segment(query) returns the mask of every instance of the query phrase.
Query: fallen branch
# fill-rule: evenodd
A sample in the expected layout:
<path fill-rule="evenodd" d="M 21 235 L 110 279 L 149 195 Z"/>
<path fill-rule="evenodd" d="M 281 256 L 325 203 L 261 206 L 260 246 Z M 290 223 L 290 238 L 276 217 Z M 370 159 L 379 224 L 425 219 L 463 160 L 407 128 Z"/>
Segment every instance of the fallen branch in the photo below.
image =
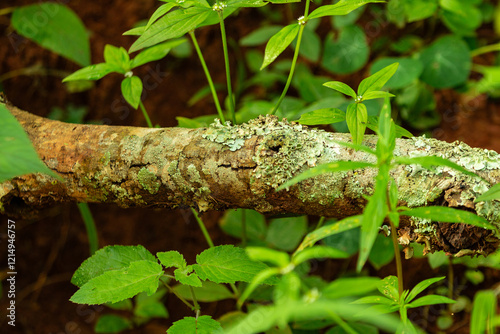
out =
<path fill-rule="evenodd" d="M 194 129 L 174 128 L 155 129 L 132 127 L 69 124 L 45 119 L 8 106 L 27 132 L 40 156 L 47 166 L 63 177 L 64 184 L 42 174 L 26 175 L 0 184 L 0 211 L 7 215 L 29 217 L 56 204 L 70 201 L 104 203 L 114 203 L 122 207 L 167 207 L 192 206 L 201 211 L 235 208 L 250 208 L 265 214 L 293 213 L 342 218 L 361 213 L 366 202 L 364 196 L 371 194 L 376 170 L 371 168 L 322 175 L 303 181 L 287 190 L 277 192 L 276 188 L 292 177 L 309 168 L 323 163 L 341 160 L 374 162 L 374 156 L 338 145 L 337 141 L 351 141 L 348 134 L 329 133 L 284 121 L 280 123 L 276 117 L 262 117 L 239 126 L 231 127 L 215 124 L 207 128 Z M 500 157 L 496 152 L 472 148 L 460 142 L 448 143 L 420 137 L 409 139 L 397 139 L 396 156 L 436 155 L 448 158 L 483 177 L 487 182 L 461 174 L 445 167 L 440 167 L 434 172 L 415 166 L 398 166 L 391 173 L 398 185 L 401 205 L 416 207 L 430 205 L 443 205 L 473 211 L 500 228 L 500 204 L 496 201 L 474 203 L 474 199 L 494 184 L 500 182 Z M 487 254 L 497 249 L 500 241 L 488 230 L 461 224 L 428 223 L 407 219 L 402 221 L 399 230 L 400 242 L 415 241 L 426 243 L 428 251 L 443 250 L 456 255 L 469 254 Z M 367 136 L 364 144 L 374 148 L 376 144 L 376 136 Z"/>

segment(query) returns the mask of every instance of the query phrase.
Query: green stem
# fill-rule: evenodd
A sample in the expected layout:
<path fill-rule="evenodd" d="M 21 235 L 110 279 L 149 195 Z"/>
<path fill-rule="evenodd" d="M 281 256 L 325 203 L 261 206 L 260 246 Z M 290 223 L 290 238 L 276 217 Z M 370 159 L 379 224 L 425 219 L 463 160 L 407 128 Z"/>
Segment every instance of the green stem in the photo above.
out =
<path fill-rule="evenodd" d="M 19 7 L 8 7 L 0 10 L 0 15 L 7 15 L 11 13 L 17 8 Z"/>
<path fill-rule="evenodd" d="M 274 115 L 277 111 L 287 93 L 288 90 L 291 84 L 295 69 L 299 53 L 303 32 L 306 24 L 309 10 L 310 0 L 307 0 L 303 18 L 303 22 L 300 26 L 298 34 L 296 46 L 292 61 L 290 72 L 284 89 L 276 105 L 272 111 L 270 115 Z"/>
<path fill-rule="evenodd" d="M 140 101 L 139 104 L 141 110 L 147 123 L 149 128 L 153 128 L 152 122 L 151 121 L 142 101 Z"/>
<path fill-rule="evenodd" d="M 93 255 L 98 249 L 98 239 L 97 232 L 94 220 L 91 212 L 87 203 L 78 203 L 77 205 L 85 225 L 86 230 L 89 241 L 89 247 L 90 255 Z"/>
<path fill-rule="evenodd" d="M 321 227 L 323 226 L 325 219 L 325 217 L 323 216 L 321 216 L 315 228 L 315 230 L 316 230 Z"/>
<path fill-rule="evenodd" d="M 404 289 L 403 280 L 403 276 L 402 263 L 401 256 L 397 239 L 397 234 L 395 226 L 392 222 L 390 222 L 391 230 L 391 235 L 394 248 L 394 251 L 397 269 L 398 285 L 398 290 L 400 298 L 403 294 Z"/>
<path fill-rule="evenodd" d="M 199 312 L 201 308 L 197 301 L 194 291 L 193 287 L 190 284 L 189 287 L 193 301 L 194 306 L 194 310 L 196 313 L 197 318 L 199 314 Z"/>
<path fill-rule="evenodd" d="M 203 234 L 210 248 L 214 247 L 214 244 L 203 222 L 194 208 L 191 208 L 191 210 L 194 215 Z"/>
<path fill-rule="evenodd" d="M 192 310 L 195 310 L 195 306 L 194 306 L 185 299 L 174 290 L 174 289 L 164 282 L 160 280 L 168 290 L 172 293 L 188 307 Z"/>
<path fill-rule="evenodd" d="M 235 113 L 235 109 L 233 95 L 232 91 L 231 80 L 229 60 L 226 35 L 225 27 L 224 23 L 223 10 L 219 10 L 218 12 L 220 24 L 221 33 L 223 48 L 224 57 L 226 73 L 227 86 L 229 102 L 229 113 L 234 126 L 236 124 Z"/>
<path fill-rule="evenodd" d="M 222 123 L 225 124 L 225 118 L 222 111 L 218 98 L 216 90 L 212 79 L 207 66 L 205 60 L 198 43 L 194 33 L 194 31 L 190 31 L 189 34 L 191 38 L 196 51 L 208 82 L 213 98 L 219 117 Z"/>
<path fill-rule="evenodd" d="M 490 52 L 499 51 L 500 49 L 500 43 L 495 43 L 497 44 L 488 45 L 481 47 L 471 51 L 470 54 L 471 57 L 475 57 L 482 54 Z"/>

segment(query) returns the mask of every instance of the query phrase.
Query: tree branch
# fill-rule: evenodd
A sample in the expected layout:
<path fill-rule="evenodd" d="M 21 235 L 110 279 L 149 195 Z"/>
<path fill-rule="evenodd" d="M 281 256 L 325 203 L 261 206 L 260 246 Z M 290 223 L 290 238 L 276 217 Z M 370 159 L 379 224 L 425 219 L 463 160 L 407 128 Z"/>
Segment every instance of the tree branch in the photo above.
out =
<path fill-rule="evenodd" d="M 287 190 L 276 192 L 276 188 L 292 177 L 309 168 L 323 163 L 343 160 L 375 162 L 374 156 L 338 145 L 337 141 L 351 141 L 348 134 L 329 133 L 284 121 L 280 123 L 276 117 L 261 117 L 246 124 L 232 127 L 215 124 L 207 128 L 194 129 L 174 128 L 152 129 L 147 128 L 68 124 L 35 116 L 11 106 L 7 106 L 27 132 L 42 160 L 65 180 L 63 184 L 50 177 L 39 174 L 26 175 L 0 184 L 0 212 L 13 216 L 30 216 L 56 204 L 70 201 L 104 203 L 115 203 L 123 207 L 165 207 L 192 206 L 201 211 L 235 208 L 250 208 L 265 214 L 293 213 L 342 218 L 361 213 L 366 202 L 364 196 L 372 194 L 373 179 L 377 172 L 374 168 L 326 174 L 303 181 Z M 413 165 L 395 167 L 391 174 L 399 186 L 400 204 L 415 207 L 430 205 L 442 205 L 473 211 L 500 227 L 500 205 L 498 201 L 474 203 L 475 198 L 490 187 L 487 182 L 472 178 L 445 167 L 440 167 L 434 172 Z M 461 224 L 426 223 L 408 219 L 402 221 L 399 230 L 400 242 L 418 241 L 426 243 L 428 252 L 441 249 L 457 255 L 470 253 L 487 254 L 498 248 L 499 241 L 490 231 Z M 472 148 L 460 142 L 449 143 L 420 137 L 409 139 L 397 139 L 396 156 L 437 155 L 447 158 L 475 172 L 492 184 L 500 182 L 500 157 L 496 152 Z M 366 136 L 365 145 L 375 148 L 376 136 Z"/>

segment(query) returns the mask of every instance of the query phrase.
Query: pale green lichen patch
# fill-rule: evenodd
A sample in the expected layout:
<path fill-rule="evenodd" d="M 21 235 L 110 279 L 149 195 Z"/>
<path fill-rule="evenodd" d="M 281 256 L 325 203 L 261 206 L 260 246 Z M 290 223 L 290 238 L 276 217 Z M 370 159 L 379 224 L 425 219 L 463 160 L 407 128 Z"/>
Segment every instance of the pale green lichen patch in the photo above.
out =
<path fill-rule="evenodd" d="M 138 181 L 141 186 L 152 194 L 153 194 L 157 193 L 160 187 L 160 182 L 157 178 L 155 173 L 150 171 L 147 167 L 142 167 L 144 168 L 141 168 L 137 175 L 137 177 Z"/>

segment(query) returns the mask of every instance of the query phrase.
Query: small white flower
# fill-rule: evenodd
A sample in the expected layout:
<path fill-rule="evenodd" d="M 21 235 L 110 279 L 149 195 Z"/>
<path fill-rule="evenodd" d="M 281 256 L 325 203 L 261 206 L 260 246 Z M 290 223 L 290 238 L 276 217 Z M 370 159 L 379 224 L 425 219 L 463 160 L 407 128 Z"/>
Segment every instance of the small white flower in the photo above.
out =
<path fill-rule="evenodd" d="M 305 25 L 306 23 L 305 17 L 303 16 L 302 16 L 298 18 L 298 24 L 301 25 Z"/>
<path fill-rule="evenodd" d="M 131 71 L 129 71 L 125 73 L 124 76 L 128 78 L 128 77 L 132 77 L 133 76 L 133 72 Z"/>

